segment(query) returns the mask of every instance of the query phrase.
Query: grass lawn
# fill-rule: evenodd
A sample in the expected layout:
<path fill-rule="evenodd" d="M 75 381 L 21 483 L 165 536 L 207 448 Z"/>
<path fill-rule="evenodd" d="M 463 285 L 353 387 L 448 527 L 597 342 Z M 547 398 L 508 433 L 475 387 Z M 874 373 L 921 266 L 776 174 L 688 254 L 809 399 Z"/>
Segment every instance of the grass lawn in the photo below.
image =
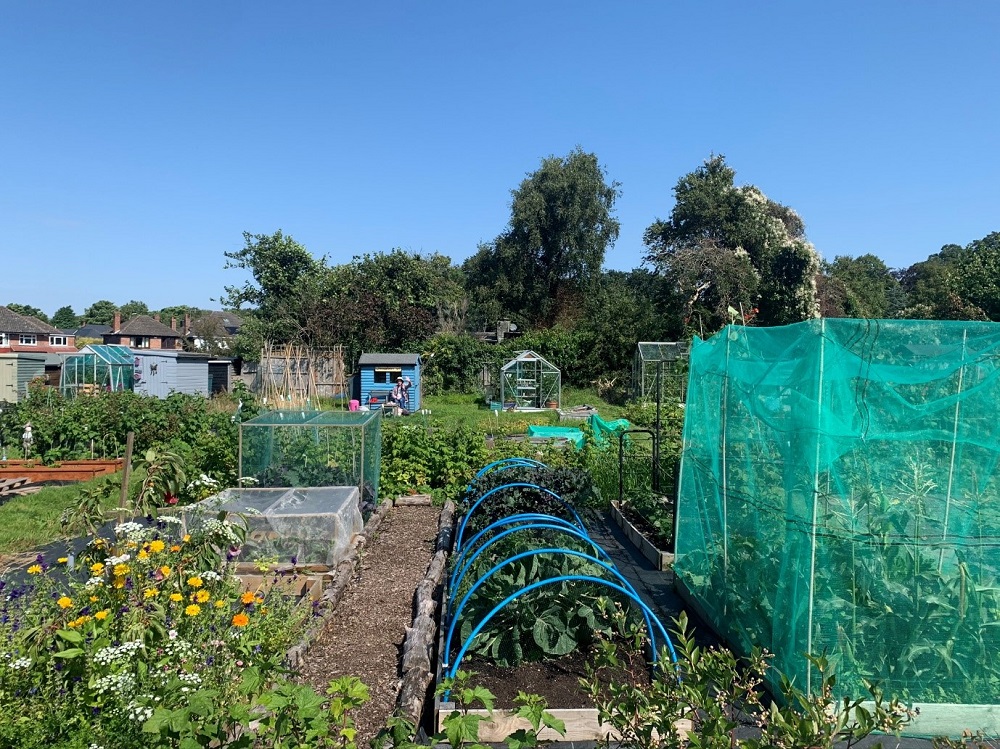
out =
<path fill-rule="evenodd" d="M 470 394 L 446 394 L 437 396 L 425 395 L 422 400 L 423 408 L 432 412 L 428 418 L 452 426 L 462 425 L 486 433 L 504 432 L 511 433 L 530 424 L 555 425 L 560 423 L 558 411 L 522 412 L 491 412 L 482 395 Z M 612 405 L 600 399 L 593 389 L 564 388 L 562 392 L 562 408 L 565 409 L 580 405 L 590 405 L 597 408 L 602 418 L 609 420 L 620 418 L 622 411 L 621 407 Z M 563 420 L 562 426 L 579 426 L 581 422 L 573 420 Z M 414 414 L 411 419 L 425 418 L 420 414 Z"/>
<path fill-rule="evenodd" d="M 21 553 L 51 542 L 59 537 L 61 532 L 59 519 L 62 511 L 75 504 L 82 488 L 91 482 L 59 486 L 45 487 L 37 493 L 12 498 L 0 507 L 0 555 Z M 110 499 L 106 509 L 112 509 L 117 506 L 117 496 Z"/>

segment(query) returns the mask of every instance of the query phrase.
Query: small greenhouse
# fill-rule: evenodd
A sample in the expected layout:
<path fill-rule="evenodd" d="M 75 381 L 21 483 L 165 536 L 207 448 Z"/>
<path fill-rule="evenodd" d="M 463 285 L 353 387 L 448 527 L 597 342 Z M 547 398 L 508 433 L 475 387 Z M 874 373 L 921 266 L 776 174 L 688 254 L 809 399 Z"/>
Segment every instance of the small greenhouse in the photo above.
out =
<path fill-rule="evenodd" d="M 553 409 L 559 408 L 561 404 L 561 374 L 559 369 L 533 351 L 521 351 L 500 369 L 500 383 L 503 408 L 520 410 Z"/>
<path fill-rule="evenodd" d="M 267 412 L 240 424 L 239 445 L 239 465 L 241 486 L 262 488 L 355 487 L 359 490 L 362 508 L 372 508 L 378 499 L 381 447 L 381 414 L 377 411 L 335 411 L 285 410 Z"/>
<path fill-rule="evenodd" d="M 633 394 L 636 399 L 655 401 L 658 396 L 664 401 L 684 402 L 686 394 L 687 365 L 689 346 L 685 340 L 678 342 L 639 342 L 636 348 L 633 366 Z"/>
<path fill-rule="evenodd" d="M 110 344 L 106 345 L 87 345 L 76 354 L 69 355 L 63 364 L 60 379 L 60 390 L 64 396 L 71 396 L 101 392 L 132 390 L 134 386 L 135 356 L 128 346 Z"/>

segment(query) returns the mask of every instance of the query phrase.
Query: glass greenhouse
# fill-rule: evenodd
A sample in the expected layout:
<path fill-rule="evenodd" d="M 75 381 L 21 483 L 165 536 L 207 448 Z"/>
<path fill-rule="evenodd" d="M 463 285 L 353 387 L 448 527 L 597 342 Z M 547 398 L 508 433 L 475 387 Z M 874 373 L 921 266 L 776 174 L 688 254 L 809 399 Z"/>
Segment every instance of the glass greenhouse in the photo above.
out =
<path fill-rule="evenodd" d="M 239 447 L 240 483 L 244 487 L 275 488 L 353 486 L 358 489 L 363 509 L 372 508 L 378 500 L 381 447 L 381 414 L 377 411 L 269 411 L 240 424 Z"/>
<path fill-rule="evenodd" d="M 534 351 L 521 351 L 501 368 L 500 377 L 503 409 L 523 409 L 528 410 L 548 408 L 559 408 L 561 404 L 561 371 Z"/>
<path fill-rule="evenodd" d="M 866 682 L 878 682 L 883 691 L 921 708 L 911 732 L 932 730 L 944 733 L 970 728 L 995 735 L 1000 727 L 1000 564 L 996 551 L 1000 522 L 1000 324 L 983 322 L 823 319 L 774 328 L 728 327 L 708 340 L 694 339 L 678 493 L 675 574 L 681 594 L 741 653 L 757 645 L 775 654 L 774 666 L 801 688 L 816 691 L 822 679 L 803 653 L 825 654 L 836 674 L 836 693 L 853 698 L 867 693 Z"/>
<path fill-rule="evenodd" d="M 638 342 L 635 353 L 633 367 L 633 397 L 642 400 L 656 401 L 658 393 L 663 400 L 684 403 L 686 392 L 687 366 L 689 346 L 685 340 L 680 342 Z"/>
<path fill-rule="evenodd" d="M 126 345 L 87 345 L 77 353 L 67 356 L 63 364 L 60 379 L 60 389 L 63 395 L 70 396 L 99 392 L 132 390 L 134 386 L 135 355 Z"/>

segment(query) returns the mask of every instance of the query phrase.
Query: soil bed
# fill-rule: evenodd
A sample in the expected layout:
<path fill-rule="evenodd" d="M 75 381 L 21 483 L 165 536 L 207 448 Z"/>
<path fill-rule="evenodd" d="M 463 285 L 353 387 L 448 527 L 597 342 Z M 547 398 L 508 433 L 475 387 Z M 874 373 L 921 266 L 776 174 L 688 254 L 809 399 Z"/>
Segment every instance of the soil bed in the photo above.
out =
<path fill-rule="evenodd" d="M 433 555 L 440 508 L 417 506 L 401 506 L 393 509 L 382 522 L 372 542 L 363 549 L 359 566 L 349 588 L 324 629 L 306 653 L 299 680 L 312 686 L 323 695 L 331 680 L 343 676 L 356 676 L 369 687 L 371 700 L 354 714 L 358 731 L 357 744 L 365 747 L 383 726 L 395 707 L 401 679 L 400 658 L 406 628 L 413 622 L 413 594 L 426 572 Z"/>
<path fill-rule="evenodd" d="M 593 708 L 593 703 L 580 687 L 580 679 L 586 677 L 587 653 L 574 652 L 555 660 L 525 663 L 513 668 L 502 668 L 484 660 L 472 658 L 462 665 L 462 669 L 475 672 L 470 684 L 488 688 L 496 697 L 495 709 L 507 709 L 515 707 L 514 698 L 522 691 L 528 694 L 538 694 L 545 697 L 550 708 Z M 619 648 L 618 655 L 623 664 L 616 668 L 602 668 L 597 671 L 601 684 L 628 683 L 641 687 L 650 685 L 650 669 L 641 655 Z"/>

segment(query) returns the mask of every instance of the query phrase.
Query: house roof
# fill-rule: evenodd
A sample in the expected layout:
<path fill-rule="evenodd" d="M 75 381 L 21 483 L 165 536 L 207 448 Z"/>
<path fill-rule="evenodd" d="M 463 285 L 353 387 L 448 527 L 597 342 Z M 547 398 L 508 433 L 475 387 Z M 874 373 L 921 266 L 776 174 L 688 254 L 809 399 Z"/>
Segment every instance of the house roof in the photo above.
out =
<path fill-rule="evenodd" d="M 37 319 L 17 313 L 4 306 L 0 306 L 0 332 L 9 333 L 28 333 L 43 334 L 47 335 L 56 330 L 52 326 L 48 325 Z"/>
<path fill-rule="evenodd" d="M 420 359 L 420 354 L 394 353 L 362 353 L 359 359 L 359 366 L 372 365 L 415 365 L 419 363 Z"/>
<path fill-rule="evenodd" d="M 181 337 L 182 333 L 169 327 L 147 315 L 138 315 L 129 319 L 127 322 L 123 323 L 120 329 L 116 331 L 111 331 L 112 334 L 117 335 L 168 337 L 178 338 Z"/>
<path fill-rule="evenodd" d="M 76 337 L 81 338 L 85 337 L 92 338 L 100 338 L 104 335 L 112 331 L 112 326 L 108 325 L 94 324 L 85 324 L 76 330 L 75 333 Z"/>

